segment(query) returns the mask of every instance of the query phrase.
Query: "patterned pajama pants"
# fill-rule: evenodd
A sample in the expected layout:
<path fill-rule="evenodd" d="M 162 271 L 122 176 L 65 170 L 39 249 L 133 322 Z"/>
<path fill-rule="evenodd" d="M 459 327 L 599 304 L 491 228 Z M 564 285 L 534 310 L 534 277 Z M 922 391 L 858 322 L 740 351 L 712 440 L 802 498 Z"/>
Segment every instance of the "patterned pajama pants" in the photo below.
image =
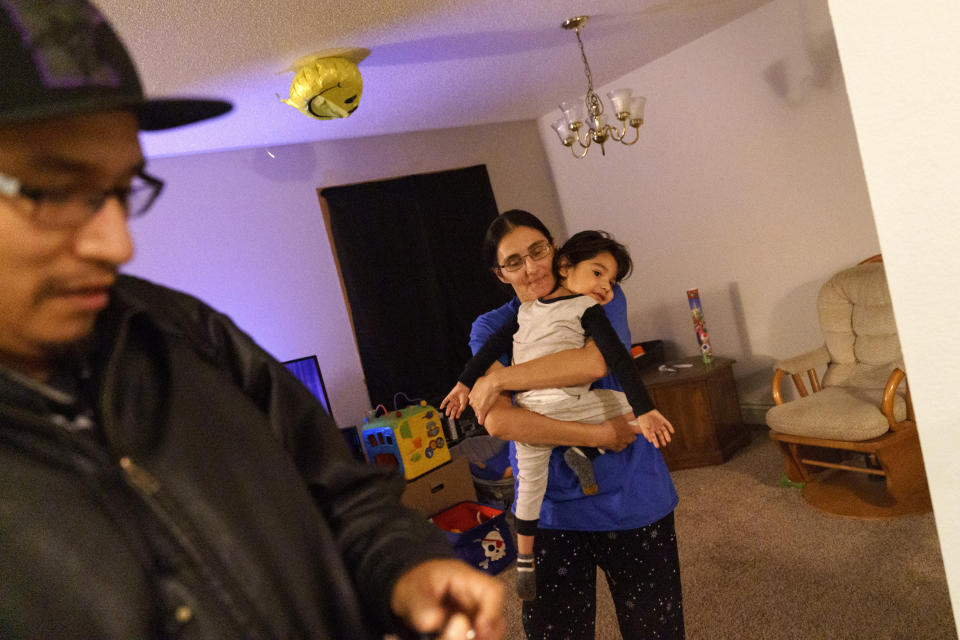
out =
<path fill-rule="evenodd" d="M 534 601 L 523 603 L 523 624 L 528 640 L 594 640 L 596 611 L 596 566 L 605 572 L 616 609 L 620 629 L 624 640 L 684 639 L 684 628 L 678 552 L 673 512 L 658 521 L 636 530 L 593 532 L 540 529 L 535 540 L 537 595 Z"/>

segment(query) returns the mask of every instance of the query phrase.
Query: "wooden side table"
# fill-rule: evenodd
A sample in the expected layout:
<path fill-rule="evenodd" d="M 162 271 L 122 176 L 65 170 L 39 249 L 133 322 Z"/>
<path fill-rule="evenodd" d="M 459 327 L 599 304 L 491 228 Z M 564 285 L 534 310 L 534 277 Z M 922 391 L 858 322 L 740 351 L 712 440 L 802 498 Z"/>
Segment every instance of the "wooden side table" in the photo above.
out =
<path fill-rule="evenodd" d="M 679 368 L 674 372 L 660 372 L 655 367 L 642 372 L 642 379 L 656 407 L 676 428 L 671 443 L 661 449 L 669 470 L 674 470 L 723 463 L 735 451 L 747 443 L 750 437 L 743 424 L 732 367 L 733 359 L 715 357 L 710 365 L 705 365 L 700 355 L 675 361 L 667 364 L 692 364 L 687 368 Z"/>

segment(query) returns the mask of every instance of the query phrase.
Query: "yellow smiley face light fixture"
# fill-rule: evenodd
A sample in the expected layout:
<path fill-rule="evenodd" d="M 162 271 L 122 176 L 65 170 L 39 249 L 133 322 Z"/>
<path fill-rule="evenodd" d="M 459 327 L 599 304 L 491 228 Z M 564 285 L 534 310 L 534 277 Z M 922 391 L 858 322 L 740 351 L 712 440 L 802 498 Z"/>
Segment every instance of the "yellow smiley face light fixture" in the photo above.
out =
<path fill-rule="evenodd" d="M 325 120 L 348 117 L 358 108 L 362 91 L 362 79 L 357 64 L 367 57 L 371 51 L 363 48 L 341 48 L 325 50 L 304 56 L 293 63 L 284 73 L 291 71 L 295 72 L 291 85 L 288 99 L 280 98 L 283 102 L 316 119 Z"/>

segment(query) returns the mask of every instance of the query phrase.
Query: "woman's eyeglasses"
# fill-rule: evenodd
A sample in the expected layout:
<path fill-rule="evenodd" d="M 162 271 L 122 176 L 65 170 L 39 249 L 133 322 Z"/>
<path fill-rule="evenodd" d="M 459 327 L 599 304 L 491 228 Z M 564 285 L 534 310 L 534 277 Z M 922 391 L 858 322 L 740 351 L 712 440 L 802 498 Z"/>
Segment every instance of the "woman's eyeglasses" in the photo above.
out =
<path fill-rule="evenodd" d="M 535 243 L 530 246 L 527 254 L 522 255 L 518 254 L 514 254 L 506 258 L 503 264 L 498 264 L 497 267 L 505 271 L 512 272 L 516 271 L 524 267 L 525 263 L 525 259 L 529 257 L 534 262 L 542 260 L 549 256 L 554 251 L 552 246 L 548 241 L 544 240 Z"/>

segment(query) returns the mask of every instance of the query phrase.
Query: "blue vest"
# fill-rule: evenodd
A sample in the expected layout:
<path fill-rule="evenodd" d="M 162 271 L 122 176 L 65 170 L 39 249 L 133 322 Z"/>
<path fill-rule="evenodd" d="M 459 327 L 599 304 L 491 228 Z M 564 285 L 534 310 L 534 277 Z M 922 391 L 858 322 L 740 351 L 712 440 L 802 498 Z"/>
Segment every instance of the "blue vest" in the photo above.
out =
<path fill-rule="evenodd" d="M 648 525 L 668 515 L 678 503 L 677 495 L 660 451 L 641 436 L 621 452 L 608 452 L 597 457 L 593 462 L 600 493 L 586 497 L 581 491 L 578 479 L 563 460 L 564 447 L 555 447 L 550 460 L 548 485 L 540 516 L 539 528 L 590 531 L 603 531 L 633 529 Z M 520 302 L 515 298 L 504 305 L 478 317 L 471 328 L 470 347 L 475 354 L 488 337 L 507 322 L 515 319 Z M 614 299 L 603 307 L 612 325 L 629 350 L 631 343 L 625 296 L 617 285 Z M 615 377 L 610 374 L 592 384 L 593 388 L 622 389 Z M 510 442 L 510 456 L 515 478 L 517 472 L 515 446 Z M 505 365 L 510 365 L 510 354 L 504 354 L 500 360 Z"/>

